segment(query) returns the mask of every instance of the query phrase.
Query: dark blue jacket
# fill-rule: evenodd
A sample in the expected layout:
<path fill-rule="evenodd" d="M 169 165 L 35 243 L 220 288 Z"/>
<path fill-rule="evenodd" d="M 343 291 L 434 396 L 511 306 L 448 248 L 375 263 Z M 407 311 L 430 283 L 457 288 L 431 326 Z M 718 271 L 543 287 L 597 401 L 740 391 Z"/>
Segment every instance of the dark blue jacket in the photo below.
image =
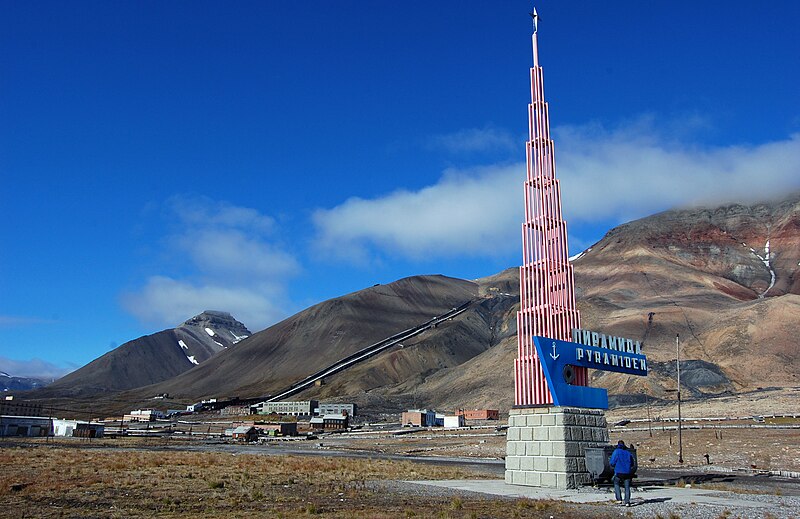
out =
<path fill-rule="evenodd" d="M 614 469 L 615 474 L 626 475 L 634 473 L 634 462 L 632 454 L 627 450 L 619 446 L 613 451 L 610 460 L 610 464 Z"/>

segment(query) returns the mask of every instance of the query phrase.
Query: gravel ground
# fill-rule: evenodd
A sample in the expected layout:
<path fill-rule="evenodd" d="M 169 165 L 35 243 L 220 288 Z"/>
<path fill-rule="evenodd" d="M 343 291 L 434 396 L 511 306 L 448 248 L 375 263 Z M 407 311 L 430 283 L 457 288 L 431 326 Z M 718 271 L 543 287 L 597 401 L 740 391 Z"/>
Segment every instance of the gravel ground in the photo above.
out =
<path fill-rule="evenodd" d="M 638 518 L 671 517 L 709 519 L 741 517 L 742 518 L 800 518 L 800 497 L 759 494 L 743 494 L 730 492 L 710 491 L 706 493 L 736 500 L 758 503 L 758 507 L 749 508 L 739 505 L 726 506 L 695 503 L 678 503 L 669 498 L 658 498 L 645 488 L 632 488 L 632 507 L 624 507 L 615 503 L 613 489 L 609 488 L 601 491 L 607 495 L 607 500 L 589 503 L 564 503 L 568 509 L 583 517 L 633 517 Z M 420 498 L 447 498 L 458 497 L 464 500 L 498 500 L 512 502 L 518 501 L 519 498 L 492 495 L 479 492 L 473 492 L 404 481 L 376 481 L 370 483 L 370 487 L 378 491 L 409 495 Z M 598 490 L 588 487 L 570 492 L 589 494 L 596 494 Z"/>
<path fill-rule="evenodd" d="M 738 500 L 769 504 L 766 507 L 749 509 L 705 504 L 679 504 L 649 497 L 647 491 L 642 489 L 633 489 L 631 496 L 632 507 L 629 508 L 614 504 L 607 505 L 615 515 L 626 516 L 629 510 L 633 517 L 651 518 L 659 516 L 664 517 L 676 516 L 684 518 L 714 519 L 724 517 L 731 517 L 754 518 L 759 517 L 792 518 L 800 517 L 800 498 L 783 496 L 756 494 L 743 494 L 728 492 L 723 493 Z M 608 492 L 610 501 L 614 499 L 613 489 Z"/>

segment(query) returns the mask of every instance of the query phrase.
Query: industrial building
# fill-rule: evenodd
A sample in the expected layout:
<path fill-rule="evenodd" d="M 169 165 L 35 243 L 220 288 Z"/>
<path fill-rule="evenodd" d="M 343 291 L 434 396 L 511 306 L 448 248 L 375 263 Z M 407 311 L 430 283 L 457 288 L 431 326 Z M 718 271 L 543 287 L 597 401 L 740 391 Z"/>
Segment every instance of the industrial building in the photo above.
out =
<path fill-rule="evenodd" d="M 215 398 L 204 400 L 193 404 L 187 405 L 186 412 L 199 412 L 207 410 L 214 410 L 219 408 L 224 407 L 224 403 L 219 401 Z"/>
<path fill-rule="evenodd" d="M 52 432 L 52 419 L 44 417 L 20 416 L 0 415 L 0 436 L 44 437 L 50 436 Z"/>
<path fill-rule="evenodd" d="M 311 419 L 310 424 L 311 428 L 315 431 L 334 432 L 347 430 L 349 423 L 349 417 L 346 415 L 336 414 L 338 415 L 325 415 L 321 417 L 315 417 Z"/>
<path fill-rule="evenodd" d="M 499 410 L 485 409 L 476 409 L 474 410 L 458 410 L 460 411 L 456 414 L 463 415 L 465 420 L 499 420 Z"/>
<path fill-rule="evenodd" d="M 351 417 L 356 415 L 357 408 L 356 404 L 350 403 L 320 403 L 318 408 L 316 414 L 321 416 L 328 415 L 346 415 Z"/>
<path fill-rule="evenodd" d="M 220 410 L 220 416 L 245 416 L 251 414 L 250 410 L 250 406 L 246 405 L 232 405 L 224 407 Z"/>
<path fill-rule="evenodd" d="M 267 434 L 271 436 L 281 435 L 282 436 L 298 436 L 297 423 L 295 422 L 282 422 L 275 424 L 263 424 L 259 423 L 259 427 Z"/>
<path fill-rule="evenodd" d="M 431 410 L 411 410 L 402 413 L 401 420 L 401 424 L 405 425 L 425 427 L 433 426 L 437 425 L 437 416 L 435 412 Z"/>
<path fill-rule="evenodd" d="M 157 419 L 163 419 L 167 417 L 160 411 L 152 409 L 140 409 L 138 410 L 133 410 L 129 413 L 123 416 L 123 421 L 130 422 L 151 422 Z"/>
<path fill-rule="evenodd" d="M 463 427 L 465 422 L 464 421 L 464 415 L 455 415 L 453 416 L 445 416 L 443 420 L 443 426 L 446 428 L 454 428 Z"/>
<path fill-rule="evenodd" d="M 315 411 L 319 406 L 318 401 L 312 400 L 307 401 L 266 402 L 255 404 L 251 409 L 254 414 L 267 415 L 273 414 L 297 416 L 313 416 Z"/>
<path fill-rule="evenodd" d="M 102 438 L 104 435 L 105 424 L 75 420 L 59 419 L 52 419 L 53 430 L 53 435 L 59 437 L 72 437 L 95 438 Z"/>
<path fill-rule="evenodd" d="M 79 422 L 73 432 L 73 437 L 92 438 L 100 438 L 104 437 L 105 430 L 105 426 L 104 424 L 88 422 Z"/>

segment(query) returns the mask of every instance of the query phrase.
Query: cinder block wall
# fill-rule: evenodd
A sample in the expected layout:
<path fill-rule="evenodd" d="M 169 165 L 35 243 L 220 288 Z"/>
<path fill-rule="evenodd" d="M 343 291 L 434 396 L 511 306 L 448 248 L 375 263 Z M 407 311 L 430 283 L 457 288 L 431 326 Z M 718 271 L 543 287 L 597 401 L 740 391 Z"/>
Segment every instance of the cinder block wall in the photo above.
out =
<path fill-rule="evenodd" d="M 591 482 L 591 478 L 586 469 L 584 454 L 587 447 L 599 447 L 608 444 L 609 440 L 606 420 L 603 412 L 595 409 L 556 407 L 543 407 L 515 409 L 510 410 L 508 431 L 505 480 L 509 484 L 567 489 L 574 488 Z"/>

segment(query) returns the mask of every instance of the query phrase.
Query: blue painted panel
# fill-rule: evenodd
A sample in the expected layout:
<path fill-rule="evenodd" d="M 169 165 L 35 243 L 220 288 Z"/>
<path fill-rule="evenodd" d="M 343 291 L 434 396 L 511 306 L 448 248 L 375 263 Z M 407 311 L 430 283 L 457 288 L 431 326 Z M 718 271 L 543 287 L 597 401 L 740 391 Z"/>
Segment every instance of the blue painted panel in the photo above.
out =
<path fill-rule="evenodd" d="M 606 389 L 568 384 L 564 377 L 564 371 L 567 366 L 575 366 L 612 371 L 642 376 L 647 374 L 647 362 L 645 356 L 589 346 L 537 336 L 533 341 L 543 365 L 543 370 L 554 400 L 554 405 L 604 409 L 608 409 L 608 398 Z"/>

